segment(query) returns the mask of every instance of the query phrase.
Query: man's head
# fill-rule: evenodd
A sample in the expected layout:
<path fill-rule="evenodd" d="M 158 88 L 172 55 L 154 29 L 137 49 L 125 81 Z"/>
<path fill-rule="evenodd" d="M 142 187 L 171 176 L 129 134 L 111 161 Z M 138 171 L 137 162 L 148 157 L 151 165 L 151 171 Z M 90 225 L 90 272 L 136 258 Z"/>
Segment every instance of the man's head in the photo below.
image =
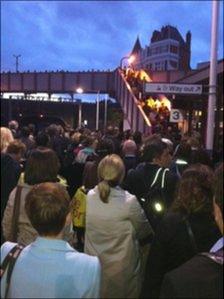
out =
<path fill-rule="evenodd" d="M 146 145 L 144 146 L 143 151 L 143 160 L 147 162 L 159 165 L 161 167 L 167 167 L 170 165 L 171 161 L 171 157 L 168 146 L 166 143 L 161 140 L 162 139 L 158 137 L 157 138 L 153 138 L 153 139 L 148 141 Z"/>
<path fill-rule="evenodd" d="M 15 120 L 11 120 L 10 122 L 9 120 L 8 126 L 10 130 L 17 130 L 19 126 L 18 122 Z"/>
<path fill-rule="evenodd" d="M 213 203 L 215 220 L 223 236 L 224 227 L 223 229 L 223 164 L 221 164 L 217 169 L 215 173 L 214 195 L 214 199 Z"/>
<path fill-rule="evenodd" d="M 25 209 L 28 216 L 32 225 L 36 230 L 40 236 L 45 236 L 54 237 L 59 235 L 63 230 L 68 221 L 71 221 L 70 214 L 70 199 L 68 194 L 64 187 L 57 183 L 41 183 L 40 185 L 35 185 L 27 195 L 25 201 Z"/>

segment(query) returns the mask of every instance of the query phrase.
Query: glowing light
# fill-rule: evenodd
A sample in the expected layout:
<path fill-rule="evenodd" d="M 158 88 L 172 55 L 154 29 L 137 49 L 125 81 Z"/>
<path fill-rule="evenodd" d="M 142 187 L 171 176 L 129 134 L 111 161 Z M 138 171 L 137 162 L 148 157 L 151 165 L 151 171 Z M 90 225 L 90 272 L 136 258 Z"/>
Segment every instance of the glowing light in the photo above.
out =
<path fill-rule="evenodd" d="M 157 202 L 157 203 L 154 204 L 155 209 L 157 212 L 161 212 L 163 209 L 163 208 L 161 204 Z"/>
<path fill-rule="evenodd" d="M 168 108 L 169 112 L 171 109 L 171 103 L 168 98 L 163 95 L 160 99 L 161 103 L 162 106 L 163 104 L 163 106 Z"/>
<path fill-rule="evenodd" d="M 141 80 L 145 80 L 145 82 L 152 82 L 152 80 L 148 74 L 143 70 L 140 70 L 140 78 Z"/>
<path fill-rule="evenodd" d="M 181 165 L 186 165 L 189 164 L 185 161 L 180 159 L 177 159 L 176 162 L 176 164 Z"/>
<path fill-rule="evenodd" d="M 128 63 L 130 64 L 134 62 L 135 61 L 135 57 L 136 56 L 132 55 L 128 58 Z"/>
<path fill-rule="evenodd" d="M 80 87 L 76 89 L 76 92 L 80 94 L 83 93 L 83 89 Z"/>
<path fill-rule="evenodd" d="M 43 118 L 43 114 L 40 114 L 40 118 Z"/>

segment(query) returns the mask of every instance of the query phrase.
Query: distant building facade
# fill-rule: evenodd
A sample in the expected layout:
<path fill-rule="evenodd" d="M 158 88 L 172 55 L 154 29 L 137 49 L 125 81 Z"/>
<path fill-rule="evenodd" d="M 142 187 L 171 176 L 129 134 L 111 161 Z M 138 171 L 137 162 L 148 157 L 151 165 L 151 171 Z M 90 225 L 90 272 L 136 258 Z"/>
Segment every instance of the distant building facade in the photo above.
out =
<path fill-rule="evenodd" d="M 189 30 L 186 35 L 186 40 L 184 40 L 177 28 L 167 25 L 168 26 L 162 27 L 160 31 L 155 30 L 152 35 L 151 40 L 149 46 L 142 48 L 138 36 L 133 48 L 132 53 L 136 58 L 133 64 L 136 69 L 142 68 L 154 71 L 159 71 L 180 70 L 187 71 L 191 69 L 190 65 L 191 53 L 191 34 Z"/>

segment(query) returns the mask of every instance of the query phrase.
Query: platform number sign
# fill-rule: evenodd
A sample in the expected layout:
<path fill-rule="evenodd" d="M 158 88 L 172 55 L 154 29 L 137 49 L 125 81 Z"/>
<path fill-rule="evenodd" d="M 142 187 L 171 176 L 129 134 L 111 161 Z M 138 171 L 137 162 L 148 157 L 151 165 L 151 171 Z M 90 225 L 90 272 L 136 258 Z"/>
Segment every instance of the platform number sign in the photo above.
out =
<path fill-rule="evenodd" d="M 178 109 L 171 109 L 170 114 L 170 122 L 180 122 L 184 120 L 182 111 Z"/>

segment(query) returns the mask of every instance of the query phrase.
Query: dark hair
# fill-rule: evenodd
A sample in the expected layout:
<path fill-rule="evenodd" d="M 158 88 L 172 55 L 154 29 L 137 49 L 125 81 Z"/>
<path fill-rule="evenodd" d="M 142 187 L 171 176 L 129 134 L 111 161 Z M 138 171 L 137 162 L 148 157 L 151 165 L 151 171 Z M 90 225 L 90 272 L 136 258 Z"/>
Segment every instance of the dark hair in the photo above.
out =
<path fill-rule="evenodd" d="M 152 159 L 158 158 L 163 154 L 164 150 L 168 147 L 166 143 L 161 140 L 161 139 L 157 137 L 157 138 L 151 140 L 147 140 L 147 142 L 143 147 L 143 158 L 142 156 L 143 161 L 147 162 L 151 162 L 154 160 Z"/>
<path fill-rule="evenodd" d="M 57 176 L 59 169 L 60 165 L 59 160 L 55 152 L 52 150 L 48 148 L 37 148 L 32 151 L 27 161 L 25 169 L 25 174 L 24 179 L 25 183 L 29 184 L 30 185 L 38 184 L 44 182 L 56 182 L 57 180 Z"/>
<path fill-rule="evenodd" d="M 36 137 L 35 139 L 37 147 L 38 146 L 45 146 L 45 147 L 49 144 L 50 138 L 48 134 L 44 132 L 39 132 Z"/>
<path fill-rule="evenodd" d="M 28 129 L 29 127 L 30 132 L 34 134 L 36 129 L 36 128 L 35 124 L 31 123 L 29 123 L 28 125 Z"/>
<path fill-rule="evenodd" d="M 20 154 L 18 153 L 24 154 L 26 150 L 26 145 L 19 140 L 15 140 L 11 142 L 10 142 L 6 150 L 6 153 L 11 154 Z"/>
<path fill-rule="evenodd" d="M 52 137 L 58 135 L 58 128 L 56 124 L 50 124 L 52 125 L 48 126 L 46 130 L 49 136 Z"/>
<path fill-rule="evenodd" d="M 214 191 L 214 195 L 216 204 L 220 207 L 220 208 L 223 213 L 223 163 L 221 163 L 215 171 Z"/>
<path fill-rule="evenodd" d="M 43 183 L 33 187 L 26 197 L 25 202 L 25 209 L 28 216 L 32 225 L 40 235 L 45 236 L 55 236 L 59 234 L 62 230 L 65 224 L 66 218 L 70 210 L 70 199 L 68 194 L 66 190 L 61 186 L 57 183 Z"/>
<path fill-rule="evenodd" d="M 24 137 L 29 137 L 30 133 L 30 129 L 26 126 L 24 126 L 23 128 L 22 126 L 21 132 L 21 136 Z"/>
<path fill-rule="evenodd" d="M 139 131 L 135 131 L 133 135 L 133 139 L 137 145 L 141 144 L 142 142 L 142 133 Z"/>
<path fill-rule="evenodd" d="M 214 173 L 211 168 L 205 165 L 201 164 L 195 164 L 186 169 L 183 173 L 178 185 L 176 196 L 172 206 L 172 210 L 177 211 L 183 211 L 188 214 L 201 213 L 206 213 L 211 214 L 213 210 L 213 191 L 214 177 Z"/>
<path fill-rule="evenodd" d="M 191 159 L 191 146 L 188 144 L 184 143 L 180 143 L 178 147 L 178 149 L 177 147 L 174 155 L 174 158 L 179 159 L 177 158 L 182 159 L 188 162 L 189 163 Z"/>
<path fill-rule="evenodd" d="M 96 140 L 97 139 L 91 136 L 85 136 L 83 140 L 82 139 L 82 144 L 84 147 L 88 147 L 92 145 Z"/>
<path fill-rule="evenodd" d="M 98 144 L 97 147 L 96 152 L 100 158 L 102 158 L 113 153 L 114 146 L 112 140 L 110 139 L 104 138 L 106 139 L 101 139 Z"/>

